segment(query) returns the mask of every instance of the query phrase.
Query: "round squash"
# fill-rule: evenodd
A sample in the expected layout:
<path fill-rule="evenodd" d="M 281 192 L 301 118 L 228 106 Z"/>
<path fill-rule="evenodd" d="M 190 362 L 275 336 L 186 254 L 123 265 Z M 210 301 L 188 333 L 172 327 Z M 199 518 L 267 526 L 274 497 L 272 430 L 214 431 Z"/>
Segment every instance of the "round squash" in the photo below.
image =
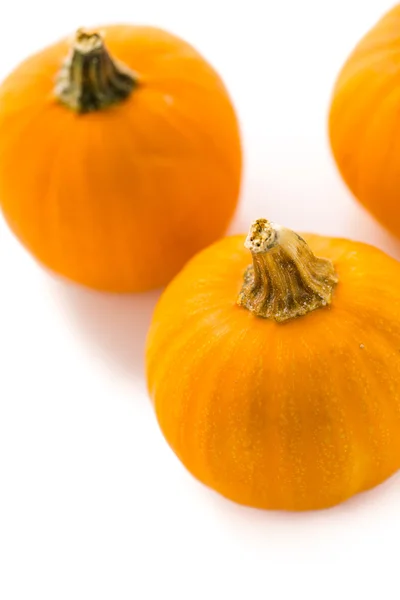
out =
<path fill-rule="evenodd" d="M 137 292 L 165 285 L 197 251 L 224 235 L 238 202 L 242 163 L 240 132 L 234 108 L 222 80 L 212 67 L 185 41 L 156 28 L 114 25 L 103 27 L 97 32 L 78 31 L 74 40 L 65 39 L 28 58 L 7 77 L 0 87 L 0 204 L 9 226 L 26 248 L 43 264 L 58 274 L 88 287 L 115 292 Z"/>
<path fill-rule="evenodd" d="M 329 138 L 334 158 L 343 179 L 355 197 L 378 221 L 394 234 L 400 236 L 400 155 L 397 145 L 400 133 L 400 122 L 398 116 L 400 101 L 400 4 L 390 11 L 368 32 L 351 53 L 338 76 L 333 92 L 329 114 Z"/>
<path fill-rule="evenodd" d="M 197 479 L 237 503 L 263 509 L 306 510 L 328 508 L 384 481 L 400 467 L 400 264 L 380 250 L 362 243 L 314 235 L 301 236 L 261 218 L 252 225 L 249 236 L 229 236 L 196 255 L 164 291 L 156 308 L 147 341 L 146 360 L 148 388 L 163 435 L 180 460 Z"/>

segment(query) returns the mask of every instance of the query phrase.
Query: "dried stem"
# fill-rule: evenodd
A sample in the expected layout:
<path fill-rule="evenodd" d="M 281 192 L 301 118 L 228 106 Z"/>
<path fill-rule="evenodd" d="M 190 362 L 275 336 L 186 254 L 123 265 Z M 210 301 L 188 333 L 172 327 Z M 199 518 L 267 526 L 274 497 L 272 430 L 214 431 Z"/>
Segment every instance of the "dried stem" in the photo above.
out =
<path fill-rule="evenodd" d="M 330 304 L 333 292 L 338 280 L 331 260 L 316 257 L 307 244 L 299 235 L 292 231 L 263 219 L 257 219 L 251 227 L 244 246 L 252 252 L 253 265 L 248 267 L 244 275 L 244 283 L 237 301 L 239 305 L 246 308 L 258 316 L 281 322 L 298 317 Z"/>
<path fill-rule="evenodd" d="M 55 90 L 56 97 L 69 108 L 79 113 L 85 113 L 100 110 L 125 100 L 137 85 L 137 79 L 133 72 L 125 66 L 111 58 L 104 43 L 102 36 L 97 32 L 88 32 L 80 28 L 76 33 L 72 47 L 58 75 Z"/>

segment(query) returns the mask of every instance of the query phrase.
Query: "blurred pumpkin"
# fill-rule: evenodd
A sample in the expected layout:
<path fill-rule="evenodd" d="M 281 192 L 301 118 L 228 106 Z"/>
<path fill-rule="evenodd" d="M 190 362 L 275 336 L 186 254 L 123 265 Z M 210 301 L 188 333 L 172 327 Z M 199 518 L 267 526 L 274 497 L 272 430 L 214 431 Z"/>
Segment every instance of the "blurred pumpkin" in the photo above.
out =
<path fill-rule="evenodd" d="M 378 249 L 359 242 L 313 235 L 301 236 L 261 218 L 253 224 L 248 237 L 238 235 L 225 238 L 196 255 L 163 292 L 155 311 L 147 342 L 146 360 L 148 387 L 163 435 L 183 464 L 199 480 L 226 497 L 241 504 L 264 509 L 303 510 L 328 508 L 384 481 L 400 467 L 400 264 Z M 254 264 L 248 266 L 250 250 Z"/>
<path fill-rule="evenodd" d="M 118 292 L 142 291 L 166 284 L 197 251 L 223 235 L 234 213 L 239 196 L 242 160 L 238 121 L 226 88 L 216 71 L 185 41 L 157 28 L 114 25 L 92 32 L 78 31 L 73 42 L 65 39 L 28 58 L 7 77 L 0 87 L 0 204 L 9 226 L 24 245 L 38 260 L 58 274 L 92 288 Z"/>
<path fill-rule="evenodd" d="M 400 156 L 398 144 L 400 129 L 398 116 L 400 101 L 400 4 L 386 14 L 363 38 L 353 50 L 341 70 L 334 87 L 329 116 L 329 134 L 332 151 L 339 170 L 344 180 L 356 199 L 390 231 L 400 236 Z"/>

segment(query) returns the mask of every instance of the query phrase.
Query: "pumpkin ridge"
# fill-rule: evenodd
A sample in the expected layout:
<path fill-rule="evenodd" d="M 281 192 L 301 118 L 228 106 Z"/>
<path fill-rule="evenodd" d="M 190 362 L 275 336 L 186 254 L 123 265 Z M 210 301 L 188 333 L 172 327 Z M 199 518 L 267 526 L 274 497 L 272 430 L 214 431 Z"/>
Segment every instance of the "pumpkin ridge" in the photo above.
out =
<path fill-rule="evenodd" d="M 357 116 L 357 126 L 359 133 L 356 139 L 356 143 L 358 147 L 363 147 L 363 142 L 368 133 L 365 128 L 365 117 L 366 113 L 373 114 L 380 110 L 381 104 L 386 96 L 392 92 L 394 74 L 390 75 L 382 76 L 382 85 L 373 94 L 361 111 L 356 112 Z M 329 123 L 331 143 L 335 146 L 344 143 L 344 139 L 348 136 L 347 132 L 343 133 L 340 129 L 340 136 L 339 140 L 337 135 L 338 127 L 334 124 L 332 111 L 331 113 Z M 345 122 L 345 116 L 351 121 L 350 115 L 354 115 L 354 110 L 352 106 L 347 103 L 343 110 L 343 98 L 340 103 L 341 105 L 341 119 Z M 354 173 L 353 179 L 352 190 L 356 193 L 359 185 L 360 177 L 361 164 L 358 165 L 358 173 Z M 336 97 L 336 102 L 340 102 L 340 97 L 344 92 L 339 91 Z M 360 77 L 360 89 L 365 85 L 362 78 Z M 372 102 L 373 109 L 370 107 Z M 355 122 L 353 117 L 353 123 Z"/>
<path fill-rule="evenodd" d="M 395 94 L 399 94 L 399 90 L 395 87 L 381 98 L 378 106 L 374 110 L 372 114 L 374 115 L 368 123 L 368 125 L 365 130 L 365 134 L 363 137 L 363 143 L 360 144 L 360 154 L 359 169 L 357 189 L 361 190 L 366 186 L 359 183 L 364 181 L 362 173 L 362 164 L 365 159 L 365 156 L 369 147 L 366 142 L 375 126 L 377 121 L 379 122 L 382 111 L 384 111 L 384 107 Z M 395 124 L 392 130 L 390 139 L 387 140 L 387 147 L 385 150 L 385 154 L 386 158 L 382 160 L 383 168 L 382 166 L 383 171 L 382 175 L 384 178 L 385 172 L 390 169 L 389 159 L 392 155 L 392 150 L 397 140 L 400 127 L 400 116 L 397 116 Z"/>

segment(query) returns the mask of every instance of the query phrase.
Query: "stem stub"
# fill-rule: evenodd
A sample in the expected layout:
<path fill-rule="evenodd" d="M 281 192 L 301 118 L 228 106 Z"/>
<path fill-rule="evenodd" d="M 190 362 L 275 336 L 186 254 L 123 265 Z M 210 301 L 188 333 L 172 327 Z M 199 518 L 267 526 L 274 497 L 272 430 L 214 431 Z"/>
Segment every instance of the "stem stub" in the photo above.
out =
<path fill-rule="evenodd" d="M 58 74 L 54 92 L 59 101 L 72 110 L 79 113 L 84 113 L 101 110 L 127 99 L 137 84 L 137 77 L 129 68 L 112 58 L 108 52 L 102 36 L 99 32 L 90 32 L 80 28 L 76 33 L 71 50 Z"/>
<path fill-rule="evenodd" d="M 244 275 L 244 282 L 238 298 L 237 303 L 260 317 L 271 319 L 281 323 L 308 313 L 331 304 L 333 292 L 338 280 L 333 264 L 330 260 L 316 257 L 307 244 L 299 235 L 290 230 L 263 219 L 258 219 L 252 224 L 244 246 L 250 250 L 253 260 L 253 265 L 249 266 Z"/>

